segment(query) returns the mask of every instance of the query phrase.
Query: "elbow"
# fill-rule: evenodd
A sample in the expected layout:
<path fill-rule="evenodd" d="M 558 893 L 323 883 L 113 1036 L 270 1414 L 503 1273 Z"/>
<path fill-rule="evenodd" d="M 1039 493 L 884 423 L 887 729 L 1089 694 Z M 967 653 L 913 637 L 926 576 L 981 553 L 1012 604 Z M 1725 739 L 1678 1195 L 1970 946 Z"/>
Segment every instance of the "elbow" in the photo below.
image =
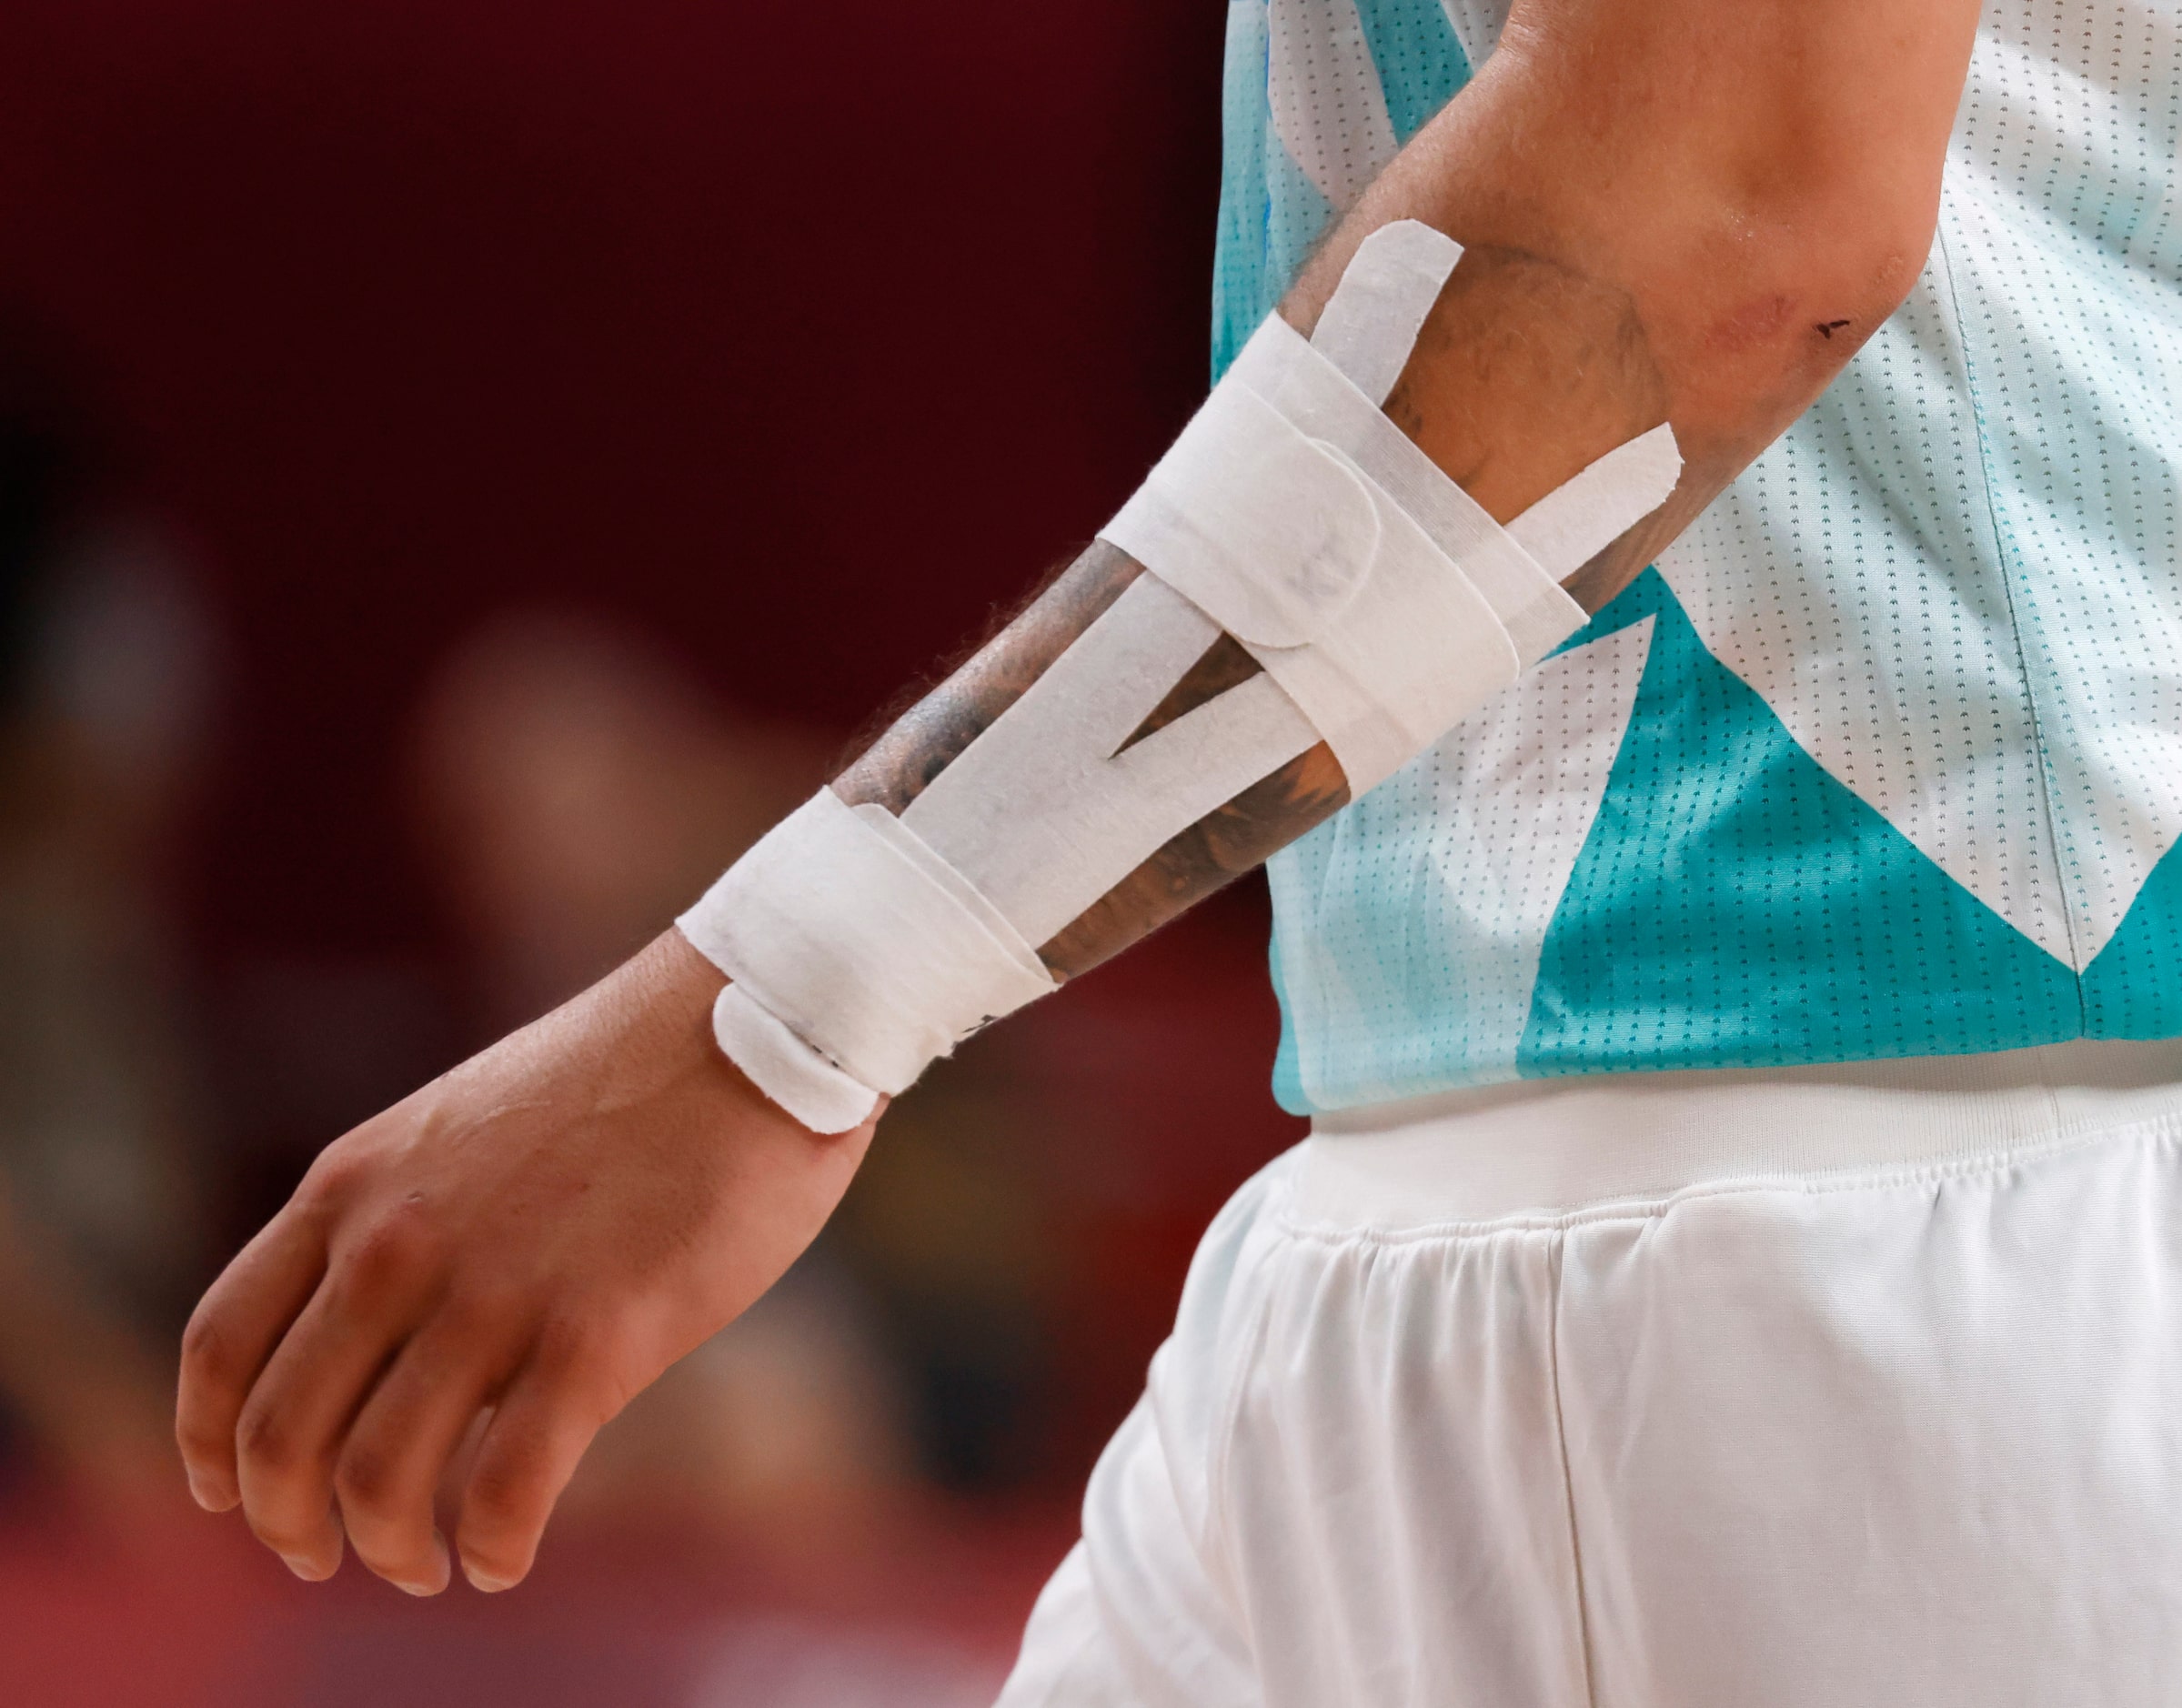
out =
<path fill-rule="evenodd" d="M 1780 235 L 1783 261 L 1818 290 L 1838 293 L 1844 303 L 1876 321 L 1892 313 L 1908 296 L 1923 272 L 1936 236 L 1939 185 L 1901 184 L 1893 174 L 1877 171 L 1851 176 L 1794 196 L 1767 211 L 1767 221 Z"/>
<path fill-rule="evenodd" d="M 1936 196 L 1892 195 L 1885 186 L 1836 182 L 1815 193 L 1724 194 L 1713 204 L 1717 215 L 1686 235 L 1678 264 L 1666 269 L 1667 296 L 1648 292 L 1664 316 L 1684 322 L 1674 343 L 1714 369 L 1721 381 L 1741 370 L 1761 393 L 1774 390 L 1766 377 L 1795 392 L 1829 379 L 1905 301 L 1923 274 L 1936 227 Z"/>
<path fill-rule="evenodd" d="M 1916 286 L 1927 264 L 1936 236 L 1938 203 L 1936 192 L 1928 198 L 1921 198 L 1904 209 L 1882 214 L 1869 222 L 1870 229 L 1858 236 L 1851 246 L 1860 267 L 1859 279 L 1875 305 L 1883 305 L 1882 317 L 1900 306 Z"/>
<path fill-rule="evenodd" d="M 1877 149 L 1760 148 L 1722 175 L 1711 201 L 1719 223 L 1708 247 L 1743 253 L 1747 263 L 1738 267 L 1727 252 L 1698 258 L 1700 266 L 1724 263 L 1717 277 L 1751 276 L 1764 294 L 1801 306 L 1787 331 L 1816 341 L 1820 350 L 1857 346 L 1907 298 L 1925 269 L 1935 238 L 1939 204 L 1940 163 Z"/>
<path fill-rule="evenodd" d="M 1874 327 L 1899 307 L 1916 286 L 1926 264 L 1935 237 L 1936 209 L 1892 216 L 1867 205 L 1862 208 L 1825 208 L 1815 210 L 1791 246 L 1789 260 L 1800 276 L 1810 281 L 1813 291 L 1835 296 L 1843 312 L 1857 314 L 1860 323 Z"/>

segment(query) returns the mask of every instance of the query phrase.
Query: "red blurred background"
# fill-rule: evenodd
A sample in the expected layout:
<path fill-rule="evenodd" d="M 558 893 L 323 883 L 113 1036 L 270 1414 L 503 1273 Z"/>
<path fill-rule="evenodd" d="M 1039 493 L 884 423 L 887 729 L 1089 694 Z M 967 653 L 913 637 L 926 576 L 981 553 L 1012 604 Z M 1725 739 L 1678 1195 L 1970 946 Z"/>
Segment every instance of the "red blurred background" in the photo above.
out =
<path fill-rule="evenodd" d="M 0 1100 L 1 1315 L 0 1693 L 9 1703 L 971 1703 L 989 1692 L 1099 1443 L 1130 1402 L 1203 1221 L 1244 1173 L 1295 1135 L 1264 1089 L 1274 1029 L 1256 895 L 1235 896 L 963 1053 L 891 1119 L 867 1181 L 793 1283 L 622 1422 L 520 1595 L 416 1607 L 356 1572 L 313 1594 L 185 1510 L 143 1416 L 189 1293 L 277 1202 L 318 1144 L 626 953 L 811 780 L 855 728 L 1092 532 L 1184 418 L 1204 387 L 1222 6 L 1131 0 L 935 8 L 377 0 L 323 9 L 246 0 L 15 0 L 0 14 L 0 395 L 25 492 L 0 875 L 0 1014 L 18 1014 L 20 1075 L 76 1089 Z M 101 1124 L 144 1180 L 135 1234 L 73 1239 L 61 1178 L 95 1174 Z M 133 1126 L 81 1088 L 143 1083 Z"/>

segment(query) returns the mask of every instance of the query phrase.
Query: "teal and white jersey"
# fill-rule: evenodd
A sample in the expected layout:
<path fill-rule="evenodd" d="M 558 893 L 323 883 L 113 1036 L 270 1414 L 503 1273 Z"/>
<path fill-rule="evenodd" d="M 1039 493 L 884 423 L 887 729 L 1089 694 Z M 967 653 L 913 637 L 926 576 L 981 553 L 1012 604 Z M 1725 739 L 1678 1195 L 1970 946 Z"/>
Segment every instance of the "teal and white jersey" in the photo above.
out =
<path fill-rule="evenodd" d="M 1936 244 L 1917 289 L 1818 403 L 1670 551 L 1555 656 L 1385 784 L 1274 860 L 1275 968 L 1286 1020 L 1275 1084 L 1296 1110 L 1344 1107 L 1520 1076 L 1855 1060 L 2182 1033 L 2182 0 L 1992 0 L 1951 146 Z M 1216 287 L 1216 361 L 1239 348 L 1328 223 L 1491 51 L 1505 0 L 1232 0 L 1225 104 L 1228 156 Z"/>

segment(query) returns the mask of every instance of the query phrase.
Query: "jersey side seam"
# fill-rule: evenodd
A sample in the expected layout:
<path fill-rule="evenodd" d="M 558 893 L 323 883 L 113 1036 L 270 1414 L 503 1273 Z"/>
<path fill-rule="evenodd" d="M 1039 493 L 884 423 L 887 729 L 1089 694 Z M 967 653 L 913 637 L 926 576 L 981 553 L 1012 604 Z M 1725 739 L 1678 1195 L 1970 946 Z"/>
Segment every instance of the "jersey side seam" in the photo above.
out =
<path fill-rule="evenodd" d="M 1946 214 L 1944 205 L 1936 228 L 1935 251 L 1945 288 L 1945 303 L 1959 357 L 1976 437 L 1978 471 L 1998 575 L 2023 690 L 2036 763 L 2039 809 L 2046 829 L 2049 859 L 2069 953 L 2069 970 L 2078 1001 L 2078 1037 L 2089 1036 L 2089 1024 L 2076 906 L 2064 861 L 2062 840 L 2053 804 L 2054 788 L 2039 697 L 2032 678 L 2009 558 L 2008 542 L 1995 487 L 1992 449 L 1984 401 L 1973 363 L 1946 231 Z"/>

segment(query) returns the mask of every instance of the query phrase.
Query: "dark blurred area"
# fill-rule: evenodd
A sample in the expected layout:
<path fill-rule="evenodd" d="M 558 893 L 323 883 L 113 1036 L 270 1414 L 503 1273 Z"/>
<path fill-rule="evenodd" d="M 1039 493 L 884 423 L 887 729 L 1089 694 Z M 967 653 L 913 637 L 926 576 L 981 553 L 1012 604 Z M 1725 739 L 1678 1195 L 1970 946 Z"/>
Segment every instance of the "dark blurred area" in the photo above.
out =
<path fill-rule="evenodd" d="M 313 1590 L 186 1501 L 166 1432 L 175 1336 L 197 1291 L 337 1132 L 612 966 L 820 779 L 873 711 L 975 635 L 1110 514 L 1202 393 L 1223 7 L 1131 0 L 932 8 L 372 1 L 330 9 L 236 0 L 16 0 L 0 11 L 0 1703 L 30 1705 L 574 1703 L 950 1708 L 990 1700 L 1032 1595 L 1071 1537 L 1081 1477 L 1135 1394 L 1202 1225 L 1244 1174 L 1296 1135 L 1265 1090 L 1274 1029 L 1257 893 L 1235 895 L 966 1049 L 898 1106 L 834 1226 L 778 1290 L 618 1419 L 569 1492 L 534 1580 L 513 1596 L 413 1603 L 356 1568 Z"/>

